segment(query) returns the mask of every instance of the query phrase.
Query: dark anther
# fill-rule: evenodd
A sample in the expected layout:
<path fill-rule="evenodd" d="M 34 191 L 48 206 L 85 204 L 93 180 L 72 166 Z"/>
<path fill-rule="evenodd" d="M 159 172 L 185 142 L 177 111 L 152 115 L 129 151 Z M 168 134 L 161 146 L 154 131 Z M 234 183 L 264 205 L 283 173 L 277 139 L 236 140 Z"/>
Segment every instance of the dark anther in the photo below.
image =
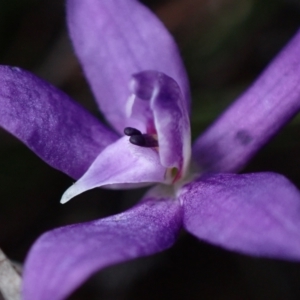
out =
<path fill-rule="evenodd" d="M 128 136 L 134 136 L 134 135 L 138 136 L 142 134 L 139 130 L 131 127 L 128 127 L 124 128 L 124 134 Z"/>
<path fill-rule="evenodd" d="M 156 139 L 152 136 L 147 134 L 144 134 L 140 135 L 132 135 L 129 140 L 132 144 L 143 147 L 158 147 L 158 143 Z"/>
<path fill-rule="evenodd" d="M 130 142 L 131 143 L 138 146 L 145 146 L 146 143 L 145 139 L 143 135 L 132 135 L 129 140 Z"/>
<path fill-rule="evenodd" d="M 130 138 L 129 141 L 133 144 L 138 146 L 145 147 L 158 147 L 158 143 L 156 139 L 151 135 L 146 134 L 142 134 L 139 130 L 131 127 L 127 127 L 125 128 L 124 129 L 124 134 L 131 137 Z"/>

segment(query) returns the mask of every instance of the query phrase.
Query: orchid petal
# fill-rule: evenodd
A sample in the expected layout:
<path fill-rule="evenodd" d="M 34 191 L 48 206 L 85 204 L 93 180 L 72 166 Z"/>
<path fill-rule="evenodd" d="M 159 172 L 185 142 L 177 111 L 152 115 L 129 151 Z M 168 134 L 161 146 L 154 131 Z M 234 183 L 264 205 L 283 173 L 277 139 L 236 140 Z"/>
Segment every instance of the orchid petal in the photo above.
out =
<path fill-rule="evenodd" d="M 146 148 L 134 145 L 130 143 L 128 137 L 125 136 L 109 146 L 103 151 L 101 153 L 92 164 L 86 173 L 62 195 L 61 203 L 65 203 L 77 195 L 87 190 L 97 187 L 125 188 L 140 187 L 159 182 L 164 182 L 166 170 L 160 163 L 157 151 L 151 148 Z"/>
<path fill-rule="evenodd" d="M 88 168 L 92 162 L 103 149 L 117 138 L 115 134 L 107 129 L 96 119 L 62 92 L 30 73 L 14 67 L 0 66 L 0 125 L 23 142 L 42 159 L 53 167 L 60 170 L 74 178 L 79 178 Z"/>
<path fill-rule="evenodd" d="M 159 252 L 173 245 L 176 239 L 181 226 L 182 218 L 180 203 L 158 195 L 146 197 L 144 201 L 133 208 L 120 214 L 100 220 L 68 226 L 51 231 L 43 235 L 35 244 L 30 252 L 25 265 L 23 292 L 23 300 L 59 300 L 64 299 L 90 276 L 97 271 L 110 265 Z"/>
<path fill-rule="evenodd" d="M 300 30 L 296 35 L 269 66 L 252 86 L 196 141 L 193 150 L 193 158 L 204 171 L 209 172 L 234 172 L 240 170 L 265 143 L 288 121 L 300 110 L 300 61 L 299 57 L 300 47 Z"/>
<path fill-rule="evenodd" d="M 146 70 L 153 69 L 166 74 L 177 81 L 183 93 L 186 107 L 189 107 L 189 88 L 186 73 L 175 42 L 155 15 L 137 1 L 133 0 L 91 0 L 87 1 L 77 0 L 69 0 L 67 4 L 70 35 L 77 54 L 82 64 L 85 73 L 100 107 L 106 117 L 116 129 L 122 132 L 124 127 L 135 126 L 126 117 L 126 104 L 129 93 L 128 84 L 132 74 Z"/>
<path fill-rule="evenodd" d="M 135 119 L 141 119 L 141 123 L 146 125 L 146 129 L 149 134 L 153 133 L 157 136 L 159 147 L 159 152 L 161 164 L 167 168 L 177 168 L 184 174 L 190 159 L 191 153 L 191 139 L 189 118 L 179 86 L 172 78 L 162 73 L 154 71 L 144 71 L 133 75 L 131 86 L 133 94 L 135 97 L 134 101 L 131 101 L 131 116 Z"/>
<path fill-rule="evenodd" d="M 281 175 L 273 173 L 257 173 L 240 175 L 228 174 L 220 174 L 198 180 L 189 184 L 182 189 L 180 197 L 184 208 L 184 225 L 187 231 L 201 239 L 224 248 L 246 254 L 292 260 L 300 260 L 300 194 L 294 185 Z"/>

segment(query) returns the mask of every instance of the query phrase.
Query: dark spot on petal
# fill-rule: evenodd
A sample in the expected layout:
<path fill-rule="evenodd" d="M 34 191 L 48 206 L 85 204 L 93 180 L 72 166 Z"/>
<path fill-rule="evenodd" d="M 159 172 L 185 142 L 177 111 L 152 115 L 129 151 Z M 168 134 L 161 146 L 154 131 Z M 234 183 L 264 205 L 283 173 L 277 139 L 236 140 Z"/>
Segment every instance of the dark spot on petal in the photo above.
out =
<path fill-rule="evenodd" d="M 22 70 L 18 67 L 11 67 L 11 70 L 19 72 Z"/>
<path fill-rule="evenodd" d="M 247 132 L 249 131 L 244 130 L 241 130 L 237 131 L 237 132 L 235 136 L 236 140 L 242 145 L 246 146 L 247 145 L 253 140 L 253 137 Z"/>

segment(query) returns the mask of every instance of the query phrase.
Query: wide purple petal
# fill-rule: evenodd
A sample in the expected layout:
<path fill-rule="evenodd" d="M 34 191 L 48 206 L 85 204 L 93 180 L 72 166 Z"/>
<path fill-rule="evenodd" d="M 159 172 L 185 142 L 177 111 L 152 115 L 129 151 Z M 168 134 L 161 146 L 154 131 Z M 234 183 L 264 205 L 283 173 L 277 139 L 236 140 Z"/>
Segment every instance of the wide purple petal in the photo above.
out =
<path fill-rule="evenodd" d="M 184 225 L 187 231 L 201 239 L 224 248 L 246 254 L 292 260 L 300 260 L 300 194 L 294 185 L 281 175 L 273 173 L 255 173 L 242 175 L 226 174 L 215 175 L 198 180 L 189 184 L 182 189 L 180 197 L 184 210 Z"/>
<path fill-rule="evenodd" d="M 179 86 L 172 78 L 162 73 L 155 71 L 145 71 L 133 75 L 131 83 L 131 89 L 133 94 L 127 104 L 127 109 L 131 117 L 136 120 L 140 120 L 142 124 L 138 128 L 142 130 L 144 129 L 147 133 L 157 135 L 159 147 L 159 153 L 161 164 L 167 168 L 175 168 L 184 174 L 190 160 L 191 152 L 191 142 L 190 125 L 188 112 L 185 106 L 182 94 Z"/>
<path fill-rule="evenodd" d="M 179 202 L 158 195 L 155 197 L 149 196 L 141 203 L 126 212 L 110 217 L 92 222 L 73 225 L 57 229 L 44 234 L 35 244 L 30 252 L 25 265 L 23 288 L 23 300 L 60 300 L 66 297 L 91 275 L 98 270 L 110 265 L 135 258 L 152 254 L 163 250 L 171 246 L 174 242 L 180 229 L 182 220 L 181 208 Z"/>
<path fill-rule="evenodd" d="M 165 182 L 166 169 L 160 162 L 157 150 L 150 148 L 146 148 L 134 145 L 129 142 L 129 138 L 125 136 L 109 146 L 98 156 L 84 175 L 64 193 L 61 203 L 65 203 L 77 195 L 85 191 L 96 187 L 119 188 L 133 188 L 145 186 L 155 183 Z"/>
<path fill-rule="evenodd" d="M 87 1 L 77 0 L 69 0 L 67 4 L 68 22 L 71 38 L 77 54 L 82 64 L 85 73 L 100 106 L 106 117 L 116 129 L 122 132 L 124 127 L 133 125 L 126 118 L 125 108 L 127 100 L 130 94 L 128 86 L 132 74 L 146 70 L 154 70 L 162 72 L 175 79 L 178 83 L 184 95 L 185 105 L 189 106 L 189 90 L 187 76 L 175 43 L 160 21 L 145 7 L 137 1 L 133 0 L 91 0 Z"/>
<path fill-rule="evenodd" d="M 0 125 L 19 139 L 47 163 L 53 167 L 60 170 L 74 178 L 79 178 L 87 169 L 100 152 L 108 145 L 116 140 L 117 136 L 106 128 L 96 119 L 62 92 L 30 73 L 14 67 L 0 66 Z"/>
<path fill-rule="evenodd" d="M 296 35 L 256 81 L 204 134 L 196 140 L 193 150 L 193 157 L 198 164 L 204 171 L 211 172 L 235 172 L 241 169 L 262 146 L 288 121 L 300 110 L 300 30 Z"/>

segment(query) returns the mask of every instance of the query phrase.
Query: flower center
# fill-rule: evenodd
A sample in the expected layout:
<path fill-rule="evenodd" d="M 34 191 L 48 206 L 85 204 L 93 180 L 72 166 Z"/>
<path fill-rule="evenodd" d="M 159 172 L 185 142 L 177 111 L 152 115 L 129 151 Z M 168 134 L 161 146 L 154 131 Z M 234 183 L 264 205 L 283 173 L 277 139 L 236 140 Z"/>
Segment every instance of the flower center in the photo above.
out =
<path fill-rule="evenodd" d="M 130 136 L 129 142 L 134 145 L 143 147 L 154 148 L 158 151 L 159 150 L 159 146 L 156 134 L 142 134 L 138 129 L 131 127 L 128 127 L 124 128 L 124 134 L 128 136 Z M 181 179 L 181 175 L 182 175 L 176 167 L 171 167 L 173 168 L 166 168 L 166 172 L 165 176 L 166 180 L 166 183 L 173 184 L 179 180 Z"/>
<path fill-rule="evenodd" d="M 152 148 L 157 148 L 158 146 L 157 135 L 146 134 L 142 134 L 139 130 L 131 127 L 126 127 L 124 130 L 124 134 L 131 137 L 130 138 L 129 141 L 133 144 L 138 146 Z"/>

